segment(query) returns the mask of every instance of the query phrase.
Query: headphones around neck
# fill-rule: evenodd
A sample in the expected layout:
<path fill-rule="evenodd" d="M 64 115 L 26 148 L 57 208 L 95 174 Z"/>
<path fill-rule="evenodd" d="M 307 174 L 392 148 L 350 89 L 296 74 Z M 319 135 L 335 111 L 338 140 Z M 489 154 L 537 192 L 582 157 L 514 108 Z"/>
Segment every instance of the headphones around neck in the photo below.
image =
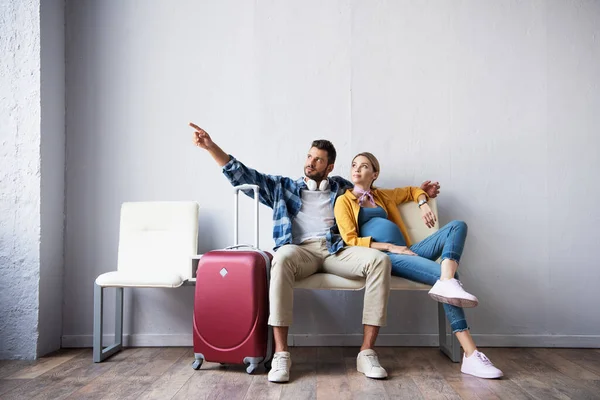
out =
<path fill-rule="evenodd" d="M 309 191 L 315 191 L 319 190 L 320 191 L 324 191 L 328 189 L 329 188 L 329 184 L 328 179 L 326 179 L 322 180 L 317 189 L 317 184 L 315 180 L 309 179 L 306 182 L 307 187 Z"/>

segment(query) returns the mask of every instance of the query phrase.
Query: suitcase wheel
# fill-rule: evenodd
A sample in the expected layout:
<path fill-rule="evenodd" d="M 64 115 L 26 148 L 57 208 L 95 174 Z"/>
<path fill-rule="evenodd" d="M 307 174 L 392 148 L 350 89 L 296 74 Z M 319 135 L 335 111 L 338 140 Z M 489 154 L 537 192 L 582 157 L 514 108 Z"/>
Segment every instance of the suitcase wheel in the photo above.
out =
<path fill-rule="evenodd" d="M 258 365 L 256 364 L 249 364 L 247 368 L 246 367 L 246 371 L 248 374 L 252 374 L 256 369 Z"/>
<path fill-rule="evenodd" d="M 204 360 L 203 358 L 196 358 L 192 365 L 192 367 L 194 370 L 198 370 L 200 369 L 202 364 Z"/>
<path fill-rule="evenodd" d="M 246 372 L 251 375 L 256 369 L 260 363 L 263 359 L 262 357 L 245 357 L 243 360 L 244 364 L 247 364 Z"/>

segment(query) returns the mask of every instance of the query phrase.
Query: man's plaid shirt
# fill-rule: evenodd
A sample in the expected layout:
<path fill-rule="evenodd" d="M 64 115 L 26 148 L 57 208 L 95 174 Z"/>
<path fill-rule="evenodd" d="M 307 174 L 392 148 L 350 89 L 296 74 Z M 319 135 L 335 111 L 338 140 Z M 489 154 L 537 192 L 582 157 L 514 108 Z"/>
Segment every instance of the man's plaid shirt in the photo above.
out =
<path fill-rule="evenodd" d="M 273 237 L 275 241 L 275 249 L 292 242 L 292 220 L 299 212 L 302 204 L 301 195 L 301 190 L 307 188 L 303 178 L 295 180 L 291 178 L 264 174 L 247 167 L 230 155 L 230 160 L 223 168 L 223 173 L 234 186 L 245 184 L 259 185 L 259 201 L 265 205 L 273 209 Z M 338 195 L 343 194 L 348 189 L 353 187 L 352 183 L 338 176 L 328 177 L 331 191 L 330 200 L 332 209 Z M 328 250 L 331 254 L 335 253 L 345 246 L 335 224 L 326 235 Z M 252 198 L 254 192 L 250 190 L 243 192 Z"/>

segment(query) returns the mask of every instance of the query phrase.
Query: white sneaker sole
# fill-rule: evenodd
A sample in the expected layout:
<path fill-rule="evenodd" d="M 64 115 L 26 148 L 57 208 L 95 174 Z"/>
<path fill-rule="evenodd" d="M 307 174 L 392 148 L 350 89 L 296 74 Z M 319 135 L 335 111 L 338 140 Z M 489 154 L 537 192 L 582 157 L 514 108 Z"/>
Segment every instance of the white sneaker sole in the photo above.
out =
<path fill-rule="evenodd" d="M 478 306 L 478 301 L 471 300 L 462 298 L 451 298 L 432 293 L 429 293 L 429 296 L 433 299 L 439 302 L 444 303 L 463 308 L 472 308 Z"/>
<path fill-rule="evenodd" d="M 364 374 L 366 377 L 374 379 L 383 379 L 387 378 L 387 371 L 384 375 L 378 374 L 369 374 L 357 366 L 357 371 Z"/>
<path fill-rule="evenodd" d="M 289 382 L 289 377 L 287 378 L 274 378 L 268 377 L 268 381 L 270 382 L 277 383 L 284 383 Z"/>
<path fill-rule="evenodd" d="M 463 371 L 461 368 L 461 373 L 484 379 L 496 379 L 504 377 L 502 372 L 498 373 L 479 374 Z"/>
<path fill-rule="evenodd" d="M 373 379 L 385 379 L 387 378 L 387 374 L 383 375 L 379 375 L 369 374 L 365 372 L 359 370 L 359 372 L 363 373 L 366 377 Z"/>

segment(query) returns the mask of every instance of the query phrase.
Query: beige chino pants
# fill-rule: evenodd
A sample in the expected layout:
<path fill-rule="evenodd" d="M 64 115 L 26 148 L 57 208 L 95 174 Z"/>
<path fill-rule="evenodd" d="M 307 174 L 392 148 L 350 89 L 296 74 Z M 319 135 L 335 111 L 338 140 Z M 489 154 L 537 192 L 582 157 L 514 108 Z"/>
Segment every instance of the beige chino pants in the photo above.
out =
<path fill-rule="evenodd" d="M 390 289 L 391 265 L 390 259 L 387 254 L 375 249 L 357 246 L 346 247 L 335 254 L 329 254 L 326 243 L 326 238 L 309 240 L 299 245 L 284 245 L 275 252 L 271 268 L 269 325 L 276 326 L 291 326 L 293 319 L 293 302 L 294 282 L 305 278 L 318 272 L 330 273 L 350 279 L 366 279 L 363 313 L 363 325 L 385 326 L 387 315 L 387 307 Z"/>

